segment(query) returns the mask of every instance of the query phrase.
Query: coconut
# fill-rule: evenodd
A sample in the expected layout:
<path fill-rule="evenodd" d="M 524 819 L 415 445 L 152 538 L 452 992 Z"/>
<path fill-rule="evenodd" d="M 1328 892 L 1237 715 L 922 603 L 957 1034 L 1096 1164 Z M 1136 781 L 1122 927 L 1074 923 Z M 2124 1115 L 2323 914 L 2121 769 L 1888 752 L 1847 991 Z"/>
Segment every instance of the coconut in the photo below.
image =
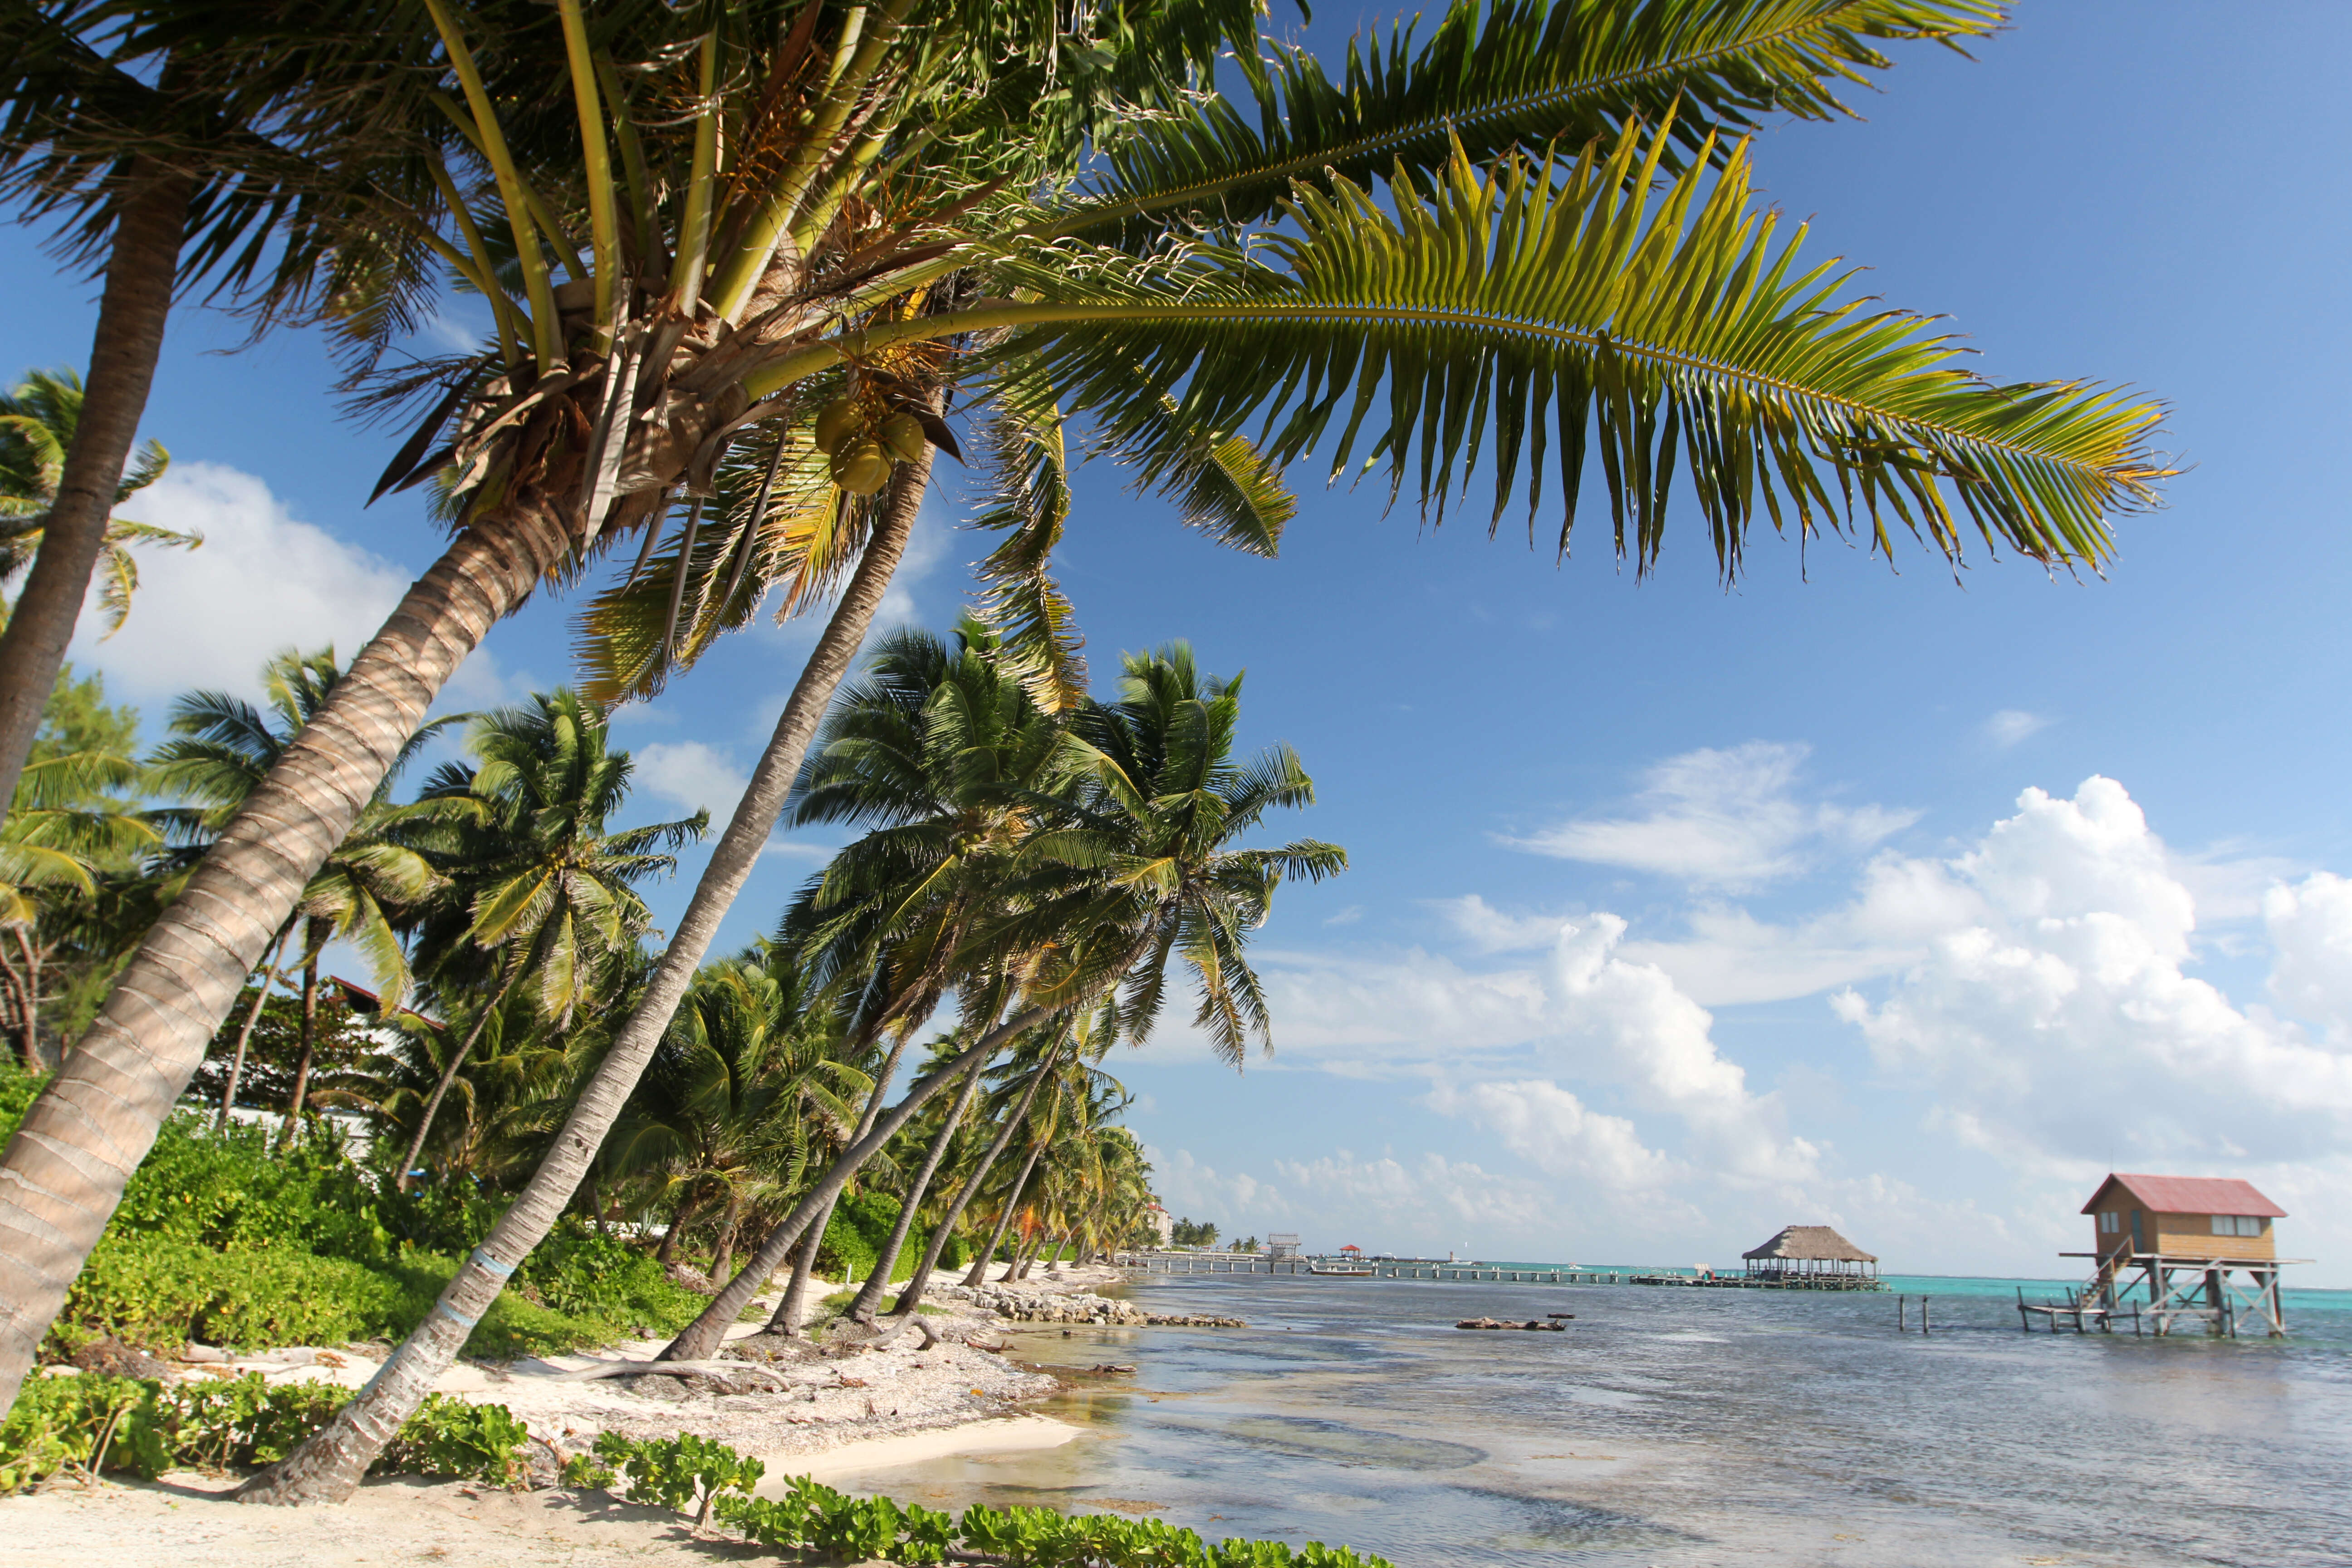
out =
<path fill-rule="evenodd" d="M 817 446 L 830 456 L 837 455 L 848 440 L 858 432 L 864 423 L 856 399 L 845 396 L 827 404 L 818 414 L 814 425 L 814 437 Z"/>
<path fill-rule="evenodd" d="M 835 481 L 842 489 L 856 495 L 872 495 L 887 480 L 892 465 L 879 446 L 870 438 L 859 437 L 848 443 L 835 455 L 832 467 Z"/>
<path fill-rule="evenodd" d="M 884 423 L 879 433 L 882 444 L 899 460 L 911 461 L 920 457 L 927 438 L 921 422 L 912 413 L 901 412 L 894 415 Z"/>

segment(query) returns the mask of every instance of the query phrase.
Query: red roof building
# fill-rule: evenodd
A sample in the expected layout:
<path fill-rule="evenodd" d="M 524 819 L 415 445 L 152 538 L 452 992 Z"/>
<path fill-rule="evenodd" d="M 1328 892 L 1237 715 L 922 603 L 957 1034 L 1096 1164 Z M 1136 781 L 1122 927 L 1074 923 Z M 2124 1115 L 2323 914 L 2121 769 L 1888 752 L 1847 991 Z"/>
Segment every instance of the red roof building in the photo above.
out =
<path fill-rule="evenodd" d="M 2166 1254 L 2219 1258 L 2273 1259 L 2276 1255 L 2272 1222 L 2287 1213 L 2249 1183 L 2237 1179 L 2110 1173 L 2081 1212 L 2095 1218 L 2095 1253 Z"/>

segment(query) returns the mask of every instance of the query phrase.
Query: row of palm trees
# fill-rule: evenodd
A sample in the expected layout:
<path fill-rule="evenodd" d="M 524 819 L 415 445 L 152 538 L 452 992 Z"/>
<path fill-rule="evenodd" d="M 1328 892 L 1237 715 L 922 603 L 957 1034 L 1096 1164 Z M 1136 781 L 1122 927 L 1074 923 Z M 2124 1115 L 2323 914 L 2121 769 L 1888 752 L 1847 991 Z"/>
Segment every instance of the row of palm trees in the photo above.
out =
<path fill-rule="evenodd" d="M 105 277 L 82 426 L 0 651 L 0 793 L 14 790 L 96 559 L 173 300 L 208 284 L 257 323 L 322 323 L 351 353 L 353 394 L 419 416 L 376 490 L 430 483 L 454 538 L 254 788 L 157 920 L 0 1161 L 0 1395 L 12 1391 L 156 1128 L 465 656 L 529 595 L 612 563 L 581 619 L 587 697 L 651 693 L 769 601 L 826 622 L 690 901 L 518 1197 L 384 1374 L 330 1428 L 247 1494 L 279 1502 L 343 1496 L 596 1166 L 781 813 L 898 563 L 940 449 L 986 466 L 987 612 L 1040 708 L 1058 713 L 1082 691 L 1069 610 L 1052 576 L 1073 454 L 1110 456 L 1214 541 L 1270 556 L 1290 512 L 1283 472 L 1311 452 L 1334 473 L 1377 468 L 1440 521 L 1475 468 L 1493 478 L 1491 524 L 1550 482 L 1563 552 L 1589 468 L 1611 504 L 1615 549 L 1646 569 L 1661 547 L 1670 495 L 1702 519 L 1727 578 L 1759 515 L 1783 531 L 1855 531 L 1883 550 L 1898 526 L 1955 560 L 1969 531 L 2053 567 L 2102 563 L 2111 518 L 2154 499 L 2156 405 L 2076 381 L 1997 385 L 1966 375 L 1927 319 L 1865 302 L 1757 202 L 1747 134 L 1771 116 L 1838 117 L 1838 89 L 1890 65 L 1880 45 L 1980 37 L 2004 22 L 1999 0 L 1454 0 L 1426 32 L 1361 40 L 1338 70 L 1272 36 L 1253 0 L 1019 6 L 961 0 L 261 0 L 230 8 L 154 0 L 0 0 L 0 195 L 61 225 L 68 251 Z M 1216 860 L 1207 805 L 1170 806 L 1147 780 L 1213 745 L 1220 693 L 1171 698 L 1194 729 L 1154 758 L 1082 704 L 1069 734 L 1102 761 L 1051 818 L 990 805 L 997 832 L 939 857 L 933 879 L 892 896 L 887 855 L 810 910 L 823 986 L 857 952 L 876 974 L 850 1025 L 884 1057 L 845 1148 L 751 1251 L 753 1268 L 779 1265 L 863 1166 L 980 1060 L 1097 1006 L 1121 1037 L 1149 1025 L 1171 953 L 1213 981 L 1202 1027 L 1228 1049 L 1265 1015 L 1235 970 L 1253 871 Z M 491 327 L 475 352 L 386 368 L 414 324 L 455 289 L 486 302 Z M 907 1020 L 951 995 L 971 1043 L 888 1098 Z M 1184 682 L 1145 670 L 1121 714 Z"/>
<path fill-rule="evenodd" d="M 610 747 L 604 713 L 565 690 L 510 710 L 436 720 L 413 738 L 412 756 L 462 723 L 468 763 L 444 763 L 409 802 L 379 798 L 320 871 L 206 1066 L 215 1121 L 264 1109 L 250 1093 L 247 1054 L 271 987 L 291 988 L 296 1058 L 281 1109 L 286 1137 L 320 1107 L 354 1110 L 372 1124 L 390 1183 L 511 1184 L 608 1037 L 599 1024 L 642 980 L 649 921 L 639 889 L 706 827 L 705 817 L 618 829 L 632 763 Z M 702 969 L 598 1164 L 588 1212 L 656 1219 L 668 1262 L 691 1235 L 708 1237 L 711 1276 L 727 1279 L 739 1236 L 764 1227 L 850 1134 L 878 1088 L 875 1070 L 917 1033 L 972 960 L 933 946 L 914 961 L 908 895 L 960 858 L 961 926 L 1018 900 L 1008 855 L 1078 825 L 1090 766 L 1075 709 L 1055 716 L 1031 700 L 1000 638 L 975 621 L 947 640 L 908 633 L 887 640 L 869 681 L 838 707 L 803 787 L 801 818 L 877 825 L 807 889 L 775 939 Z M 1059 1249 L 1091 1250 L 1131 1230 L 1148 1196 L 1139 1150 L 1115 1121 L 1125 1093 L 1096 1067 L 1118 1026 L 1078 1018 L 962 1068 L 962 1093 L 934 1104 L 858 1175 L 900 1195 L 902 1218 L 853 1314 L 868 1321 L 920 1215 L 934 1243 L 903 1303 L 909 1313 L 941 1248 L 971 1210 L 994 1216 L 991 1256 L 1015 1221 L 1022 1265 L 1051 1231 Z M 263 701 L 196 691 L 173 704 L 164 742 L 144 759 L 106 755 L 133 793 L 104 799 L 114 818 L 145 831 L 83 867 L 114 908 L 159 908 L 225 813 L 232 811 L 342 676 L 332 651 L 278 656 L 262 670 Z M 17 952 L 71 951 L 81 964 L 109 960 L 91 890 L 61 879 L 32 889 L 0 968 L 31 1017 L 60 1000 Z M 322 958 L 341 938 L 373 969 L 375 1037 L 322 1027 Z M 1135 664 L 1135 676 L 1225 689 L 1197 678 L 1181 648 Z M 860 1013 L 910 960 L 925 973 L 923 994 Z M 817 1248 L 803 1247 L 782 1331 L 795 1332 Z M 1295 845 L 1313 871 L 1337 868 L 1336 851 Z M 960 1028 L 929 1047 L 940 1060 L 962 1051 Z M 1085 731 L 1134 736 L 1097 711 Z M 27 1067 L 42 1066 L 30 1029 L 18 1038 Z M 136 721 L 90 739 L 124 745 Z M 1280 754 L 1261 765 L 1304 782 Z M 975 707 L 993 715 L 984 731 L 965 724 Z"/>

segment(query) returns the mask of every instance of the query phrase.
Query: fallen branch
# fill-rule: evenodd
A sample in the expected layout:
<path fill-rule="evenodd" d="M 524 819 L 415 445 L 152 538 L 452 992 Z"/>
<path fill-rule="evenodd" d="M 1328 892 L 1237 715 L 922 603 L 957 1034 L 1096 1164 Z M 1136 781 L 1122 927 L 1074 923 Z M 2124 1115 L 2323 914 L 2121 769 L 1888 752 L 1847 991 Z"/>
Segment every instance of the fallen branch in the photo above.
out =
<path fill-rule="evenodd" d="M 704 1376 L 729 1383 L 743 1376 L 764 1380 L 770 1389 L 785 1389 L 793 1386 L 791 1380 L 757 1363 L 736 1360 L 705 1360 L 662 1362 L 625 1360 L 596 1363 L 589 1366 L 559 1373 L 556 1380 L 572 1382 L 641 1375 Z"/>

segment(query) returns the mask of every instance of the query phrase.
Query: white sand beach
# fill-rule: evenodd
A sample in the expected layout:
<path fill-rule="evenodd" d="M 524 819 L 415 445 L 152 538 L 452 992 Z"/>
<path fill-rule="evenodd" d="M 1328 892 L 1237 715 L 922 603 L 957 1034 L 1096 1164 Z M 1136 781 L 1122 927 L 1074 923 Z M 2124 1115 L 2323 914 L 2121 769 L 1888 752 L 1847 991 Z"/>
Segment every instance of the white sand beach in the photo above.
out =
<path fill-rule="evenodd" d="M 934 1341 L 911 1329 L 878 1345 L 850 1339 L 779 1346 L 776 1360 L 750 1363 L 782 1387 L 726 1393 L 706 1380 L 652 1375 L 576 1380 L 564 1376 L 601 1361 L 652 1362 L 664 1342 L 635 1340 L 587 1355 L 452 1367 L 437 1391 L 508 1408 L 558 1453 L 583 1450 L 605 1429 L 646 1438 L 693 1431 L 763 1459 L 765 1493 L 804 1473 L 821 1479 L 958 1455 L 1046 1448 L 1076 1437 L 1077 1427 L 1021 1410 L 1057 1384 L 994 1351 L 1008 1319 L 947 1285 L 929 1322 Z M 239 1478 L 174 1471 L 152 1483 L 63 1483 L 0 1503 L 0 1563 L 31 1568 L 222 1568 L 333 1563 L 595 1564 L 752 1556 L 749 1549 L 694 1534 L 683 1517 L 595 1493 L 523 1491 L 401 1477 L 370 1481 L 342 1508 L 290 1510 L 241 1506 L 228 1500 Z M 239 1375 L 258 1370 L 274 1382 L 330 1381 L 357 1387 L 381 1364 L 355 1348 L 294 1347 L 191 1368 L 184 1376 Z M 1111 1268 L 1040 1273 L 1011 1289 L 1021 1306 L 1044 1311 L 1119 1310 L 1091 1292 L 1118 1276 Z M 775 1299 L 729 1333 L 730 1342 L 758 1337 Z M 984 1293 L 1001 1302 L 1004 1287 L 992 1283 Z"/>

